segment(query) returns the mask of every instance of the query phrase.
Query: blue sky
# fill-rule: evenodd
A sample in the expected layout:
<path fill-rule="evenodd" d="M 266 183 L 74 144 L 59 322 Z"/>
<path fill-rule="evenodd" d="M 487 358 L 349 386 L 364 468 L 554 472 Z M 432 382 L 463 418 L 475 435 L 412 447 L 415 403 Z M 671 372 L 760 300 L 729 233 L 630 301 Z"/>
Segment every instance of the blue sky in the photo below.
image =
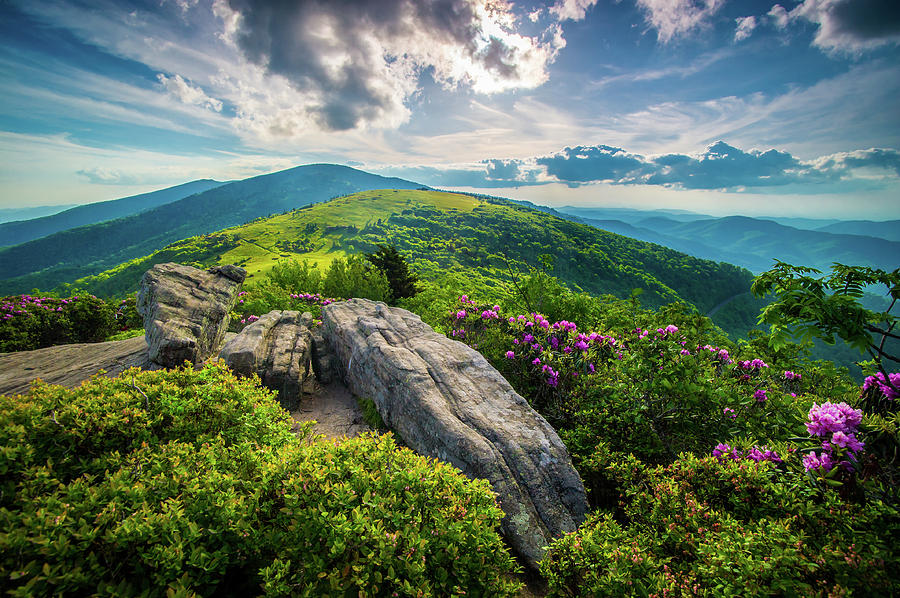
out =
<path fill-rule="evenodd" d="M 0 69 L 4 100 L 0 106 L 0 207 L 89 202 L 120 197 L 201 178 L 237 179 L 311 162 L 335 162 L 447 188 L 477 189 L 551 205 L 595 205 L 681 208 L 716 214 L 761 214 L 883 219 L 900 217 L 900 4 L 894 0 L 560 0 L 548 3 L 469 0 L 266 1 L 262 0 L 30 1 L 0 1 Z"/>

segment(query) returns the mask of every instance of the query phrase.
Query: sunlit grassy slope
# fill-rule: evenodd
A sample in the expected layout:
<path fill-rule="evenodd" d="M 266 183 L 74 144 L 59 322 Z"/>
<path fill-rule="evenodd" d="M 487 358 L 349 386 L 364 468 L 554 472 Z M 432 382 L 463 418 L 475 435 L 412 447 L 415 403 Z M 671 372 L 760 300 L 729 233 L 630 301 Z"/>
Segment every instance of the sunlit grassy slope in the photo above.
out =
<path fill-rule="evenodd" d="M 420 190 L 382 190 L 361 192 L 255 221 L 208 235 L 192 237 L 98 275 L 80 279 L 74 285 L 102 295 L 117 295 L 136 289 L 141 275 L 155 263 L 174 261 L 204 267 L 232 262 L 248 270 L 250 283 L 261 278 L 278 260 L 305 259 L 324 267 L 337 256 L 374 251 L 379 244 L 394 244 L 423 279 L 435 279 L 449 272 L 459 272 L 482 285 L 505 284 L 511 274 L 540 264 L 540 255 L 553 255 L 552 273 L 574 287 L 596 294 L 609 293 L 627 297 L 635 287 L 645 289 L 641 298 L 644 305 L 657 305 L 683 299 L 705 310 L 738 293 L 747 292 L 751 278 L 749 272 L 730 265 L 701 260 L 657 245 L 637 241 L 501 200 L 477 198 L 460 194 Z"/>

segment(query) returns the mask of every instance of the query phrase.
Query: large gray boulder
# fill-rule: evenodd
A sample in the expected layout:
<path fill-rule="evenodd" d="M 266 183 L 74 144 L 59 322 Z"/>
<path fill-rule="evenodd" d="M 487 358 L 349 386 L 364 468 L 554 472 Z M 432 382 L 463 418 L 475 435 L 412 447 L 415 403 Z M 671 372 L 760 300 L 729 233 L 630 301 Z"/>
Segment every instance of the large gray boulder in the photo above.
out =
<path fill-rule="evenodd" d="M 246 327 L 223 347 L 219 355 L 233 371 L 245 376 L 257 374 L 265 386 L 279 393 L 279 401 L 286 410 L 295 411 L 299 408 L 300 395 L 303 383 L 310 371 L 311 349 L 311 334 L 309 327 L 312 321 L 312 314 L 295 311 L 279 311 L 275 310 L 264 315 Z"/>
<path fill-rule="evenodd" d="M 176 367 L 188 361 L 196 365 L 215 353 L 221 345 L 229 322 L 229 313 L 233 308 L 247 271 L 232 265 L 213 267 L 206 271 L 173 263 L 157 264 L 143 275 L 137 299 L 137 310 L 143 317 L 150 361 L 165 367 Z"/>
<path fill-rule="evenodd" d="M 515 392 L 506 380 L 476 350 L 436 333 L 411 312 L 367 300 L 355 299 L 323 307 L 323 334 L 333 350 L 344 380 L 355 395 L 372 398 L 385 423 L 413 450 L 455 465 L 470 477 L 489 480 L 505 513 L 501 528 L 509 544 L 534 568 L 553 539 L 576 529 L 588 511 L 584 487 L 556 431 Z"/>

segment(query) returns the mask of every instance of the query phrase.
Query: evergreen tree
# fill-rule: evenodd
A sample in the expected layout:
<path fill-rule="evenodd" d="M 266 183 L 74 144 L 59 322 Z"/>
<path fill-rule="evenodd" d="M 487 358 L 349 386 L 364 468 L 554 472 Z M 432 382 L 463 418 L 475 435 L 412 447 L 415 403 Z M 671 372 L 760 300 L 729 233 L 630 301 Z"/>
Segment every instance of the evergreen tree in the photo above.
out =
<path fill-rule="evenodd" d="M 384 273 L 390 285 L 392 301 L 414 296 L 419 290 L 417 286 L 418 279 L 410 270 L 405 260 L 393 246 L 379 245 L 378 251 L 365 256 L 373 265 Z"/>

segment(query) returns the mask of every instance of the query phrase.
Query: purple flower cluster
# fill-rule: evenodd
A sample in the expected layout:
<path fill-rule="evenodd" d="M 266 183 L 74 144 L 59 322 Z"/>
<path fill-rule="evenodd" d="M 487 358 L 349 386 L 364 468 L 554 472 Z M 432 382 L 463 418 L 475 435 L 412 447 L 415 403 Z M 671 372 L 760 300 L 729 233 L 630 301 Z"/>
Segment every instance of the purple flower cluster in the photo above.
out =
<path fill-rule="evenodd" d="M 312 293 L 293 293 L 289 295 L 293 299 L 300 300 L 308 303 L 317 304 L 323 306 L 333 303 L 336 300 L 329 298 L 325 298 L 318 293 L 310 294 Z"/>
<path fill-rule="evenodd" d="M 892 401 L 900 395 L 891 385 L 900 390 L 900 373 L 889 373 L 887 379 L 883 373 L 879 372 L 874 375 L 866 378 L 863 385 L 863 394 L 872 389 L 877 389 L 886 398 Z"/>
<path fill-rule="evenodd" d="M 473 342 L 477 340 L 479 332 L 489 327 L 497 326 L 508 336 L 512 346 L 505 353 L 506 359 L 522 363 L 530 373 L 539 375 L 548 386 L 555 388 L 565 379 L 573 379 L 582 374 L 596 374 L 598 365 L 612 359 L 622 360 L 630 349 L 642 351 L 650 349 L 659 354 L 659 370 L 664 369 L 667 357 L 674 363 L 673 355 L 688 357 L 695 355 L 686 347 L 687 342 L 675 324 L 653 329 L 635 328 L 627 338 L 619 339 L 611 335 L 594 332 L 579 332 L 577 324 L 563 319 L 552 323 L 539 313 L 500 316 L 500 305 L 481 305 L 466 295 L 461 295 L 456 306 L 448 311 L 451 336 Z M 733 362 L 727 349 L 700 344 L 697 348 L 697 358 L 703 351 L 709 351 L 719 371 Z M 768 365 L 760 359 L 752 359 L 734 368 L 740 377 L 750 380 L 749 374 L 757 374 Z M 767 400 L 766 390 L 758 390 L 754 396 L 761 403 Z"/>
<path fill-rule="evenodd" d="M 25 318 L 29 318 L 33 317 L 32 312 L 39 310 L 51 312 L 64 312 L 67 306 L 74 304 L 80 299 L 77 295 L 67 299 L 63 299 L 48 297 L 37 297 L 26 294 L 17 296 L 5 297 L 0 301 L 0 320 L 5 321 L 13 320 L 18 317 Z M 93 295 L 89 295 L 93 299 L 97 299 Z"/>
<path fill-rule="evenodd" d="M 827 402 L 820 405 L 814 403 L 808 414 L 807 432 L 812 436 L 822 439 L 822 453 L 812 452 L 805 456 L 803 463 L 806 470 L 827 473 L 839 464 L 847 470 L 852 471 L 851 462 L 841 459 L 849 455 L 855 460 L 857 455 L 864 447 L 864 443 L 856 439 L 856 430 L 862 419 L 862 411 L 851 407 L 845 402 L 835 404 Z"/>
<path fill-rule="evenodd" d="M 721 462 L 728 460 L 738 461 L 744 459 L 756 462 L 768 461 L 777 464 L 783 463 L 777 452 L 770 450 L 765 446 L 760 447 L 754 446 L 745 453 L 741 452 L 727 444 L 723 443 L 719 443 L 711 453 Z"/>
<path fill-rule="evenodd" d="M 746 361 L 742 361 L 738 362 L 738 367 L 745 370 L 757 370 L 770 367 L 762 360 L 757 358 L 752 360 Z"/>
<path fill-rule="evenodd" d="M 799 381 L 802 377 L 801 373 L 796 373 L 792 371 L 788 370 L 784 372 L 784 378 L 787 380 L 795 380 Z"/>
<path fill-rule="evenodd" d="M 729 365 L 733 362 L 728 351 L 717 346 L 707 345 L 697 346 L 696 350 L 699 354 L 702 351 L 707 351 L 714 354 L 716 360 L 723 365 Z M 680 352 L 684 355 L 690 355 L 689 351 L 684 350 Z"/>

